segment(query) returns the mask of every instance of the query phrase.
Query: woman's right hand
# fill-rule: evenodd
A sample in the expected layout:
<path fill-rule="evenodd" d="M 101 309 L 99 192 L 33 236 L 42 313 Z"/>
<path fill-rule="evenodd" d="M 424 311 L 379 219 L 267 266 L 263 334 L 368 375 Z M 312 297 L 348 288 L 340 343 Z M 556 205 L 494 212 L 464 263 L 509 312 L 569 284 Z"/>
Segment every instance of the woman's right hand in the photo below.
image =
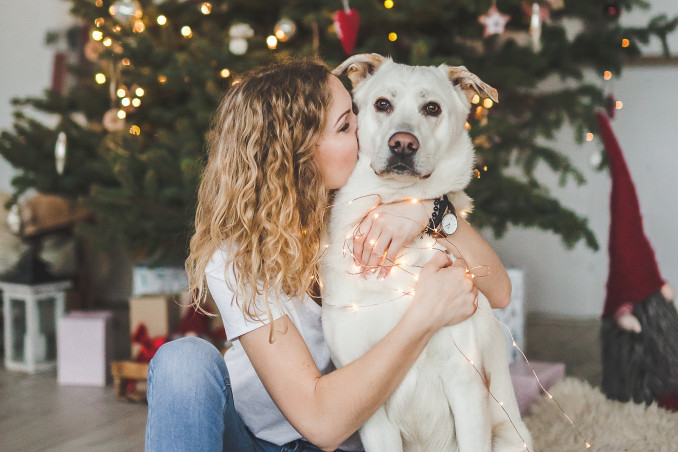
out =
<path fill-rule="evenodd" d="M 478 290 L 473 283 L 472 276 L 467 270 L 466 262 L 461 258 L 457 258 L 453 264 L 449 258 L 444 252 L 437 252 L 422 269 L 415 288 L 415 294 L 411 309 L 417 309 L 431 333 L 435 333 L 442 327 L 456 324 L 465 320 L 475 313 L 477 305 Z"/>

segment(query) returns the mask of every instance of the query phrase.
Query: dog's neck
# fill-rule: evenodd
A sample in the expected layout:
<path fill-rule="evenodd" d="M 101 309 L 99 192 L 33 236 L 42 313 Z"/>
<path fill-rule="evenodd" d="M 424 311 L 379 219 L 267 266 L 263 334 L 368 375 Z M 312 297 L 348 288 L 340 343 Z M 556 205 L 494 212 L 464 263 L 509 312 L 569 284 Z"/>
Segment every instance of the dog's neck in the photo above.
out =
<path fill-rule="evenodd" d="M 355 169 L 344 187 L 340 190 L 339 195 L 342 203 L 372 195 L 378 196 L 381 202 L 388 203 L 414 198 L 419 199 L 433 199 L 447 193 L 464 190 L 471 178 L 472 162 L 463 162 L 469 168 L 459 168 L 459 162 L 455 162 L 448 159 L 441 161 L 429 178 L 401 179 L 378 176 L 371 167 L 369 158 L 363 155 L 359 159 Z"/>

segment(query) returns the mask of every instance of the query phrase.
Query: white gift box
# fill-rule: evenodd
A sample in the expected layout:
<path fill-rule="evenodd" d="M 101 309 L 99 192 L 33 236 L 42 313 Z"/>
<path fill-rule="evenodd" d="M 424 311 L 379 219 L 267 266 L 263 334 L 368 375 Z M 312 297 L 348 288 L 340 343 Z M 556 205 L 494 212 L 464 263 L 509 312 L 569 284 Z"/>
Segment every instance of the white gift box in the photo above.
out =
<path fill-rule="evenodd" d="M 507 344 L 509 363 L 513 363 L 518 360 L 522 360 L 522 356 L 518 350 L 512 345 L 511 335 L 520 349 L 524 351 L 524 337 L 525 319 L 524 296 L 524 273 L 522 269 L 506 269 L 512 285 L 511 300 L 509 306 L 503 309 L 495 309 L 493 310 L 498 320 L 505 325 L 501 327 L 507 339 Z M 510 335 L 506 328 L 510 331 Z"/>
<path fill-rule="evenodd" d="M 178 293 L 185 289 L 188 285 L 188 280 L 184 268 L 180 267 L 154 267 L 136 266 L 133 270 L 133 281 L 132 296 L 138 296 L 152 294 L 171 294 Z"/>
<path fill-rule="evenodd" d="M 57 327 L 57 380 L 60 385 L 91 386 L 106 387 L 112 356 L 112 344 L 111 327 L 112 313 L 108 311 L 74 311 L 58 320 Z"/>

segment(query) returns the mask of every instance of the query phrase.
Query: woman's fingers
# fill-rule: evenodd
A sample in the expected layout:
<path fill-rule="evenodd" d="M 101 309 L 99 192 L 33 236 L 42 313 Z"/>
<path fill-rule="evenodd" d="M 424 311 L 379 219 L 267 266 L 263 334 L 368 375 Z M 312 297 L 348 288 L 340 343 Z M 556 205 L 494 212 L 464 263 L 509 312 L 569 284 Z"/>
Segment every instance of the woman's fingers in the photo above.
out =
<path fill-rule="evenodd" d="M 371 229 L 372 224 L 373 220 L 371 216 L 368 215 L 362 220 L 353 236 L 353 251 L 354 263 L 357 265 L 362 265 L 362 257 L 365 249 L 365 245 L 367 242 L 367 237 Z"/>

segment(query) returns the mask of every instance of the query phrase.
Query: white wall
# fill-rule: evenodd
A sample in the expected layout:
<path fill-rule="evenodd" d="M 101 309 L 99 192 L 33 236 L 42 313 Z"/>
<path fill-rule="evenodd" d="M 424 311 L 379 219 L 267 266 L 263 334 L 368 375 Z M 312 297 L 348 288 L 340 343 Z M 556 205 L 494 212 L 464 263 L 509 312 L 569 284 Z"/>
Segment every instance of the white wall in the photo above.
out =
<path fill-rule="evenodd" d="M 45 37 L 46 33 L 72 24 L 73 20 L 69 16 L 69 3 L 58 0 L 33 0 L 29 2 L 21 1 L 3 1 L 0 16 L 0 59 L 2 66 L 0 73 L 0 130 L 9 130 L 12 125 L 12 108 L 10 98 L 34 95 L 39 96 L 51 83 L 53 49 L 45 45 Z M 10 180 L 14 173 L 7 161 L 0 157 L 0 191 L 11 192 Z"/>

